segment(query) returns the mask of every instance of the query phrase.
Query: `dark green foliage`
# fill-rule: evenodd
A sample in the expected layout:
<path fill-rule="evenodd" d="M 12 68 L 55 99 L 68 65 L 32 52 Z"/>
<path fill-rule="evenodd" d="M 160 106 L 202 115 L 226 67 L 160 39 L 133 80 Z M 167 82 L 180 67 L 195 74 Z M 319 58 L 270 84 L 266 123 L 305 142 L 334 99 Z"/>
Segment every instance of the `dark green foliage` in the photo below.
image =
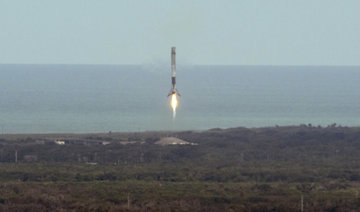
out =
<path fill-rule="evenodd" d="M 3 135 L 0 140 L 0 211 L 169 211 L 300 211 L 300 197 L 303 195 L 305 211 L 357 211 L 360 205 L 360 128 L 341 127 L 334 125 L 325 128 L 303 125 L 294 127 L 212 129 L 204 132 L 163 132 L 119 133 L 76 135 Z M 161 146 L 154 144 L 159 138 L 173 136 L 199 145 L 177 145 Z M 66 145 L 56 145 L 53 140 L 64 140 Z M 14 164 L 16 151 L 18 163 Z"/>

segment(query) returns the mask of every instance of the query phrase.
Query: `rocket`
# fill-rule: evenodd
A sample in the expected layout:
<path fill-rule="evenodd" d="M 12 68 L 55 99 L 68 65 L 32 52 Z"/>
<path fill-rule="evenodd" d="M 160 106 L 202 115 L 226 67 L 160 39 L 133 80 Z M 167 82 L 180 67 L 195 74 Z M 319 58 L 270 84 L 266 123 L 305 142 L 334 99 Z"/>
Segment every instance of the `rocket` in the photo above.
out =
<path fill-rule="evenodd" d="M 170 91 L 168 95 L 169 96 L 173 94 L 175 94 L 179 96 L 181 96 L 177 90 L 176 87 L 176 71 L 175 58 L 176 54 L 175 49 L 177 48 L 173 47 L 171 49 L 171 78 L 172 86 Z"/>

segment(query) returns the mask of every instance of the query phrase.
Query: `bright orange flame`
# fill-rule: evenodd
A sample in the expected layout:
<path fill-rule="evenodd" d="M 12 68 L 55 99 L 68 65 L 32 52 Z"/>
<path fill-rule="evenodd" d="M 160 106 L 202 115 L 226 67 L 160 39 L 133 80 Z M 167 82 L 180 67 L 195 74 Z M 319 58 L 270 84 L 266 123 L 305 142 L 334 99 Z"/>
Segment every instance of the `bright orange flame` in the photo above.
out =
<path fill-rule="evenodd" d="M 171 100 L 171 106 L 173 110 L 173 118 L 175 118 L 176 114 L 176 110 L 178 102 L 177 104 L 177 97 L 175 92 L 173 95 L 172 93 Z"/>

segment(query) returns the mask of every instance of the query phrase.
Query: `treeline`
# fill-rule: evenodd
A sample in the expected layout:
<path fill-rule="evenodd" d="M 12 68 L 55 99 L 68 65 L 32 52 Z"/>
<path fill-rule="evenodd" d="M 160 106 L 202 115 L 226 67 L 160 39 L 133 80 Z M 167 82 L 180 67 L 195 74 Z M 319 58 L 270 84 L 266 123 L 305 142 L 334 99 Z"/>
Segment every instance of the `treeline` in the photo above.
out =
<path fill-rule="evenodd" d="M 17 210 L 22 205 L 31 211 L 32 206 L 40 210 L 53 210 L 59 207 L 63 210 L 86 211 L 92 210 L 107 211 L 112 210 L 185 211 L 190 209 L 208 211 L 300 211 L 300 200 L 303 195 L 303 207 L 308 211 L 356 211 L 360 206 L 360 127 L 344 127 L 333 125 L 326 127 L 316 127 L 309 125 L 287 127 L 214 129 L 201 132 L 188 131 L 180 132 L 111 133 L 101 134 L 66 135 L 3 135 L 0 139 L 0 188 L 2 192 L 0 199 L 0 210 Z M 199 145 L 175 145 L 161 146 L 154 143 L 162 138 L 171 136 Z M 40 194 L 40 199 L 33 200 L 30 193 Z M 59 140 L 64 141 L 64 145 L 55 144 Z M 49 195 L 41 195 L 41 191 Z"/>
<path fill-rule="evenodd" d="M 289 127 L 259 128 L 254 129 L 240 128 L 227 129 L 223 130 L 217 129 L 201 132 L 184 132 L 168 133 L 148 132 L 143 134 L 137 133 L 135 138 L 133 134 L 112 134 L 92 136 L 84 135 L 72 136 L 65 139 L 65 145 L 56 145 L 50 138 L 41 143 L 38 138 L 32 138 L 30 134 L 26 139 L 7 140 L 3 138 L 0 142 L 0 162 L 15 162 L 15 152 L 17 152 L 17 160 L 24 162 L 28 161 L 63 162 L 81 162 L 114 163 L 149 163 L 158 161 L 167 162 L 174 162 L 182 160 L 200 161 L 211 160 L 230 162 L 255 161 L 297 161 L 302 163 L 307 162 L 332 159 L 341 160 L 359 160 L 358 154 L 360 149 L 360 128 L 336 127 L 321 128 L 305 126 Z M 165 136 L 173 136 L 191 142 L 199 144 L 195 146 L 162 146 L 154 145 L 154 142 Z M 123 141 L 135 141 L 132 143 L 124 144 Z M 100 141 L 108 141 L 105 145 Z M 31 155 L 36 158 L 26 157 Z"/>
<path fill-rule="evenodd" d="M 50 168 L 59 164 L 71 164 L 67 169 L 72 170 L 73 164 L 89 164 L 104 167 L 105 175 L 103 176 L 90 171 L 85 173 L 61 173 L 68 180 L 73 179 L 76 174 L 78 179 L 95 180 L 99 179 L 120 180 L 136 179 L 141 180 L 196 181 L 236 182 L 255 181 L 274 182 L 278 181 L 297 182 L 312 182 L 336 179 L 341 179 L 349 181 L 360 181 L 360 128 L 337 127 L 333 126 L 325 128 L 304 125 L 293 127 L 282 127 L 247 129 L 248 128 L 217 129 L 201 132 L 194 132 L 190 131 L 173 133 L 151 132 L 132 134 L 120 134 L 78 135 L 67 138 L 65 145 L 57 145 L 50 139 L 39 144 L 39 138 L 33 138 L 29 136 L 27 138 L 8 140 L 3 139 L 0 143 L 0 162 L 12 164 L 16 162 L 20 164 L 41 164 L 50 173 L 57 173 Z M 163 136 L 173 136 L 200 145 L 177 145 L 161 146 L 153 144 Z M 20 177 L 16 175 L 16 179 L 48 179 L 47 175 L 54 175 L 45 173 L 39 176 L 41 172 L 31 174 L 32 170 L 29 170 L 28 177 Z M 100 141 L 107 141 L 106 146 Z M 8 171 L 5 175 L 12 175 Z M 4 175 L 0 173 L 0 180 Z M 132 141 L 124 144 L 123 142 Z"/>

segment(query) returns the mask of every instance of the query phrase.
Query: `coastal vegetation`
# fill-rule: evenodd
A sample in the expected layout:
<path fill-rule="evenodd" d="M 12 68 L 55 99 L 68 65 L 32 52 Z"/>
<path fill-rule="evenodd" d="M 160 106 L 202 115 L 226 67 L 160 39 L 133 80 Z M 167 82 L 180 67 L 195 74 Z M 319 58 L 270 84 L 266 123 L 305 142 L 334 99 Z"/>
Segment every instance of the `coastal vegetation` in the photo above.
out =
<path fill-rule="evenodd" d="M 212 129 L 207 131 L 115 133 L 84 134 L 0 135 L 0 211 L 302 211 L 357 211 L 360 207 L 360 128 L 331 125 L 325 127 L 308 125 L 259 128 Z M 165 137 L 173 137 L 189 142 L 189 145 L 157 145 L 156 142 Z"/>

